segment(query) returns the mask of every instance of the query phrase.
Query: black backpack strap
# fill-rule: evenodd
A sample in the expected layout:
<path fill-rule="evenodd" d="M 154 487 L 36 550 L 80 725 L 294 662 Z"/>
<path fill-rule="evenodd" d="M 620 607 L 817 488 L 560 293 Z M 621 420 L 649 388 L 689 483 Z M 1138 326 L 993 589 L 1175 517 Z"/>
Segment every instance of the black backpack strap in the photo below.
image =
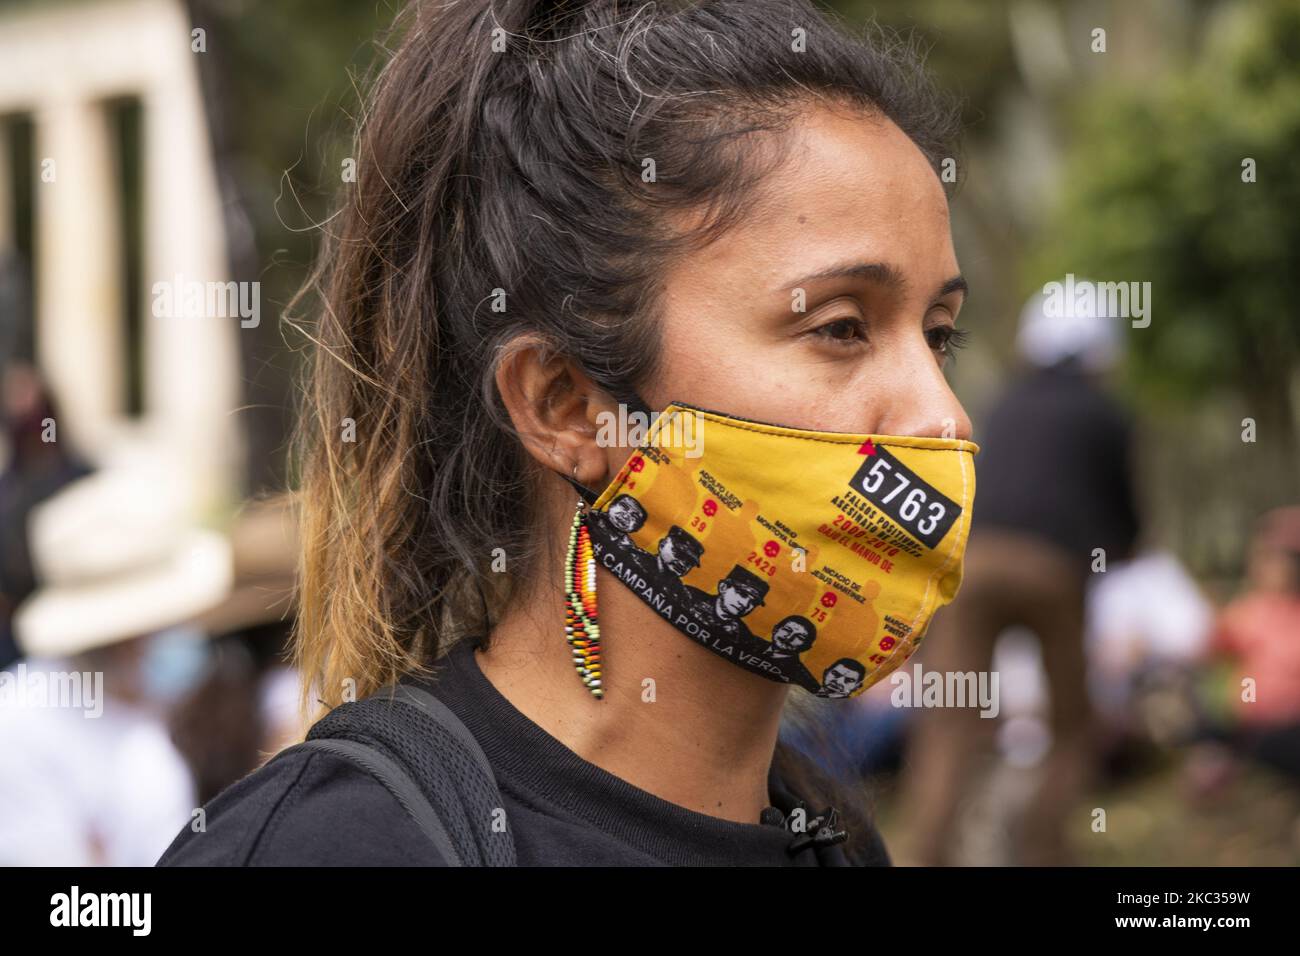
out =
<path fill-rule="evenodd" d="M 388 790 L 434 845 L 442 859 L 450 866 L 464 866 L 460 851 L 445 829 L 440 818 L 421 789 L 401 767 L 372 745 L 352 740 L 318 738 L 305 741 L 290 749 L 301 750 L 319 750 L 349 761 L 374 777 Z"/>
<path fill-rule="evenodd" d="M 394 689 L 393 698 L 416 707 L 451 735 L 456 742 L 474 759 L 475 768 L 491 785 L 491 790 L 496 791 L 495 776 L 489 760 L 476 739 L 460 719 L 444 703 L 425 690 L 410 683 L 400 683 Z"/>
<path fill-rule="evenodd" d="M 382 782 L 426 834 L 449 864 L 469 866 L 513 866 L 517 863 L 513 840 L 505 824 L 503 801 L 488 759 L 472 734 L 447 706 L 423 688 L 405 682 L 383 689 L 362 700 L 339 705 L 313 725 L 304 744 L 348 759 Z"/>

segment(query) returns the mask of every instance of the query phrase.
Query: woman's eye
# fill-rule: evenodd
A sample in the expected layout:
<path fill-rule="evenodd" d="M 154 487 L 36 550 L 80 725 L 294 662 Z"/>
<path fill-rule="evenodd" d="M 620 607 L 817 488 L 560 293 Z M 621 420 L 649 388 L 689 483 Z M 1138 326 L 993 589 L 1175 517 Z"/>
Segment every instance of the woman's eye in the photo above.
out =
<path fill-rule="evenodd" d="M 866 324 L 862 319 L 846 317 L 829 322 L 813 330 L 813 334 L 838 344 L 850 345 L 860 341 L 865 342 L 868 336 Z"/>
<path fill-rule="evenodd" d="M 970 334 L 969 329 L 960 329 L 950 326 L 938 326 L 926 331 L 927 341 L 931 349 L 946 357 L 951 356 L 966 345 Z"/>

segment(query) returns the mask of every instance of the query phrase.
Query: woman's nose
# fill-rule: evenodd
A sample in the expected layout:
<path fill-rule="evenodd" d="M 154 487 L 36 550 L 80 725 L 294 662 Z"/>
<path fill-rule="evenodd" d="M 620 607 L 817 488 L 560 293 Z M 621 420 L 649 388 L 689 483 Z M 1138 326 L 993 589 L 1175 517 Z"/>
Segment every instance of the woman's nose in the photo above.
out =
<path fill-rule="evenodd" d="M 970 439 L 972 431 L 971 422 L 962 405 L 953 392 L 932 351 L 926 347 L 918 357 L 896 363 L 897 375 L 890 390 L 894 397 L 881 429 L 882 433 L 905 436 Z"/>

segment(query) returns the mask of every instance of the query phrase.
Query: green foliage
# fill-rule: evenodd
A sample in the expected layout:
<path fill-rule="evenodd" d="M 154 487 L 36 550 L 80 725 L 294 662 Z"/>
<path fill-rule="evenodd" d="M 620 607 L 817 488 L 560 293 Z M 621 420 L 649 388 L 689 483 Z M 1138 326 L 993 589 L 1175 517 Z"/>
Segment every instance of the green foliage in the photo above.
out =
<path fill-rule="evenodd" d="M 1080 102 L 1058 210 L 1031 273 L 1041 281 L 1069 272 L 1099 280 L 1152 282 L 1152 324 L 1128 335 L 1134 390 L 1151 399 L 1194 400 L 1224 389 L 1235 391 L 1265 414 L 1286 415 L 1286 393 L 1300 341 L 1296 304 L 1300 296 L 1300 100 L 1300 5 L 1282 0 L 1236 7 L 1207 31 L 1205 50 L 1189 70 L 1169 72 L 1158 85 L 1144 89 L 1099 87 Z M 1243 159 L 1255 160 L 1257 182 L 1242 182 Z"/>

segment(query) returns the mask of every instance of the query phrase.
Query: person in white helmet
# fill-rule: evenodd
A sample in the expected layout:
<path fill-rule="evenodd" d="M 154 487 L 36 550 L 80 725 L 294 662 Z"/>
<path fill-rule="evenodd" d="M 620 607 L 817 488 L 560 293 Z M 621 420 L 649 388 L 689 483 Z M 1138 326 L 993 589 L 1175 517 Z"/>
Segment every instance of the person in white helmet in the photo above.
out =
<path fill-rule="evenodd" d="M 1084 640 L 1085 587 L 1094 560 L 1119 561 L 1132 553 L 1140 529 L 1130 464 L 1131 429 L 1126 414 L 1104 392 L 1101 379 L 1120 360 L 1124 319 L 1095 309 L 1054 308 L 1047 292 L 1029 300 L 1021 315 L 1017 346 L 1025 367 L 994 407 L 981 433 L 979 506 L 975 509 L 962 589 L 946 615 L 936 618 L 921 652 L 926 669 L 948 672 L 989 672 L 998 635 L 1017 626 L 1034 633 L 1040 645 L 1049 691 L 1052 746 L 1041 769 L 1042 783 L 1015 828 L 1010 854 L 1013 864 L 1059 865 L 1070 861 L 1063 821 L 1086 783 L 1093 763 Z M 915 815 L 916 863 L 939 865 L 955 862 L 960 803 L 973 790 L 980 753 L 989 748 L 994 723 L 968 708 L 938 708 L 920 712 L 912 739 L 906 786 Z"/>

